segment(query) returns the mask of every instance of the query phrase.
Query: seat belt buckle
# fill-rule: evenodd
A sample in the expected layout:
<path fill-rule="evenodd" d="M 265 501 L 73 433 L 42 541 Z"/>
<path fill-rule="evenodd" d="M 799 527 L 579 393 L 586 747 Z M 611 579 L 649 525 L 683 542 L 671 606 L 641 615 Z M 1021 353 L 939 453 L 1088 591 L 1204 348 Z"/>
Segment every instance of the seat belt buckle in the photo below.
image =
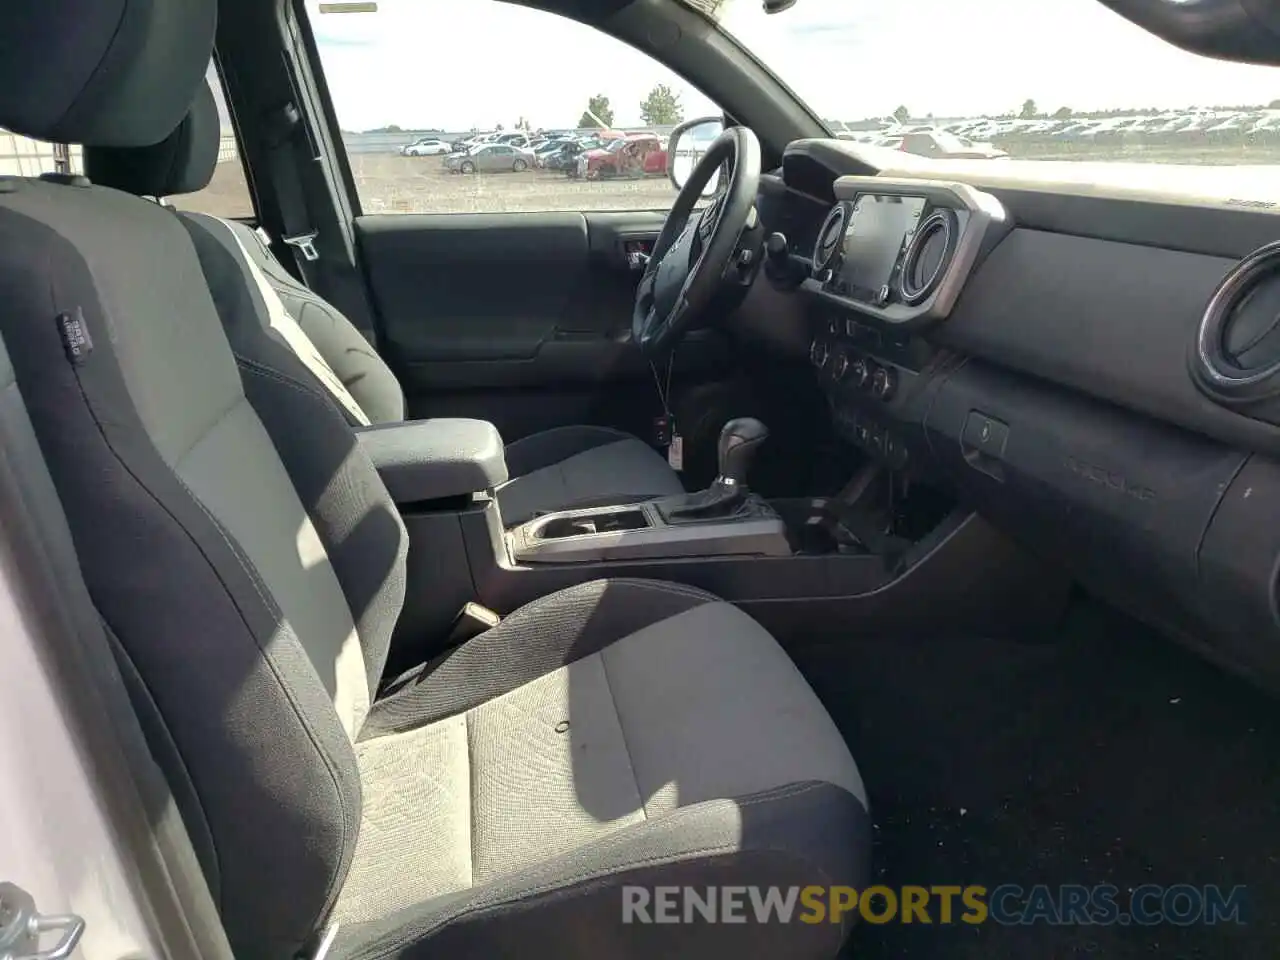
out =
<path fill-rule="evenodd" d="M 459 645 L 465 643 L 481 633 L 500 624 L 502 618 L 498 613 L 478 603 L 468 602 L 463 607 L 455 620 L 448 638 L 449 645 Z"/>
<path fill-rule="evenodd" d="M 315 230 L 307 233 L 284 237 L 282 242 L 298 250 L 306 261 L 311 262 L 318 260 L 319 255 L 314 242 L 318 234 Z"/>

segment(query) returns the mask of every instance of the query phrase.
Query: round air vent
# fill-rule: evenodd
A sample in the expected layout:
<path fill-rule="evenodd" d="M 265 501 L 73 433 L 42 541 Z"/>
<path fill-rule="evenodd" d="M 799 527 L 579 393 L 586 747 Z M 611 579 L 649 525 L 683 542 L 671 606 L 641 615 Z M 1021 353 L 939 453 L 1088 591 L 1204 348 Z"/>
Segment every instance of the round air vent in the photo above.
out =
<path fill-rule="evenodd" d="M 1210 300 L 1201 321 L 1191 365 L 1198 384 L 1214 398 L 1229 403 L 1248 403 L 1280 394 L 1280 241 L 1263 247 L 1246 257 L 1227 275 Z"/>
<path fill-rule="evenodd" d="M 849 205 L 843 202 L 832 206 L 819 232 L 813 256 L 814 273 L 829 269 L 834 269 L 836 259 L 842 249 L 844 236 L 849 217 Z"/>
<path fill-rule="evenodd" d="M 903 303 L 914 307 L 929 298 L 941 282 L 955 250 L 958 233 L 956 216 L 952 210 L 937 209 L 919 223 L 904 255 L 899 275 L 899 294 Z"/>

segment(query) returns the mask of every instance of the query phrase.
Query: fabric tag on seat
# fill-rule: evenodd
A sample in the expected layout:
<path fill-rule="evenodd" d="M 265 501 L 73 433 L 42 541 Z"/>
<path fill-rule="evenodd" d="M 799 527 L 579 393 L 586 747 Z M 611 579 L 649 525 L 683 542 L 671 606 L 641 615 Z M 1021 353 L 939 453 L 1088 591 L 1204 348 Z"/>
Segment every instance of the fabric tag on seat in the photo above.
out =
<path fill-rule="evenodd" d="M 77 365 L 83 364 L 93 349 L 93 342 L 86 322 L 80 307 L 73 312 L 65 312 L 58 315 L 57 319 L 60 334 L 68 360 Z"/>

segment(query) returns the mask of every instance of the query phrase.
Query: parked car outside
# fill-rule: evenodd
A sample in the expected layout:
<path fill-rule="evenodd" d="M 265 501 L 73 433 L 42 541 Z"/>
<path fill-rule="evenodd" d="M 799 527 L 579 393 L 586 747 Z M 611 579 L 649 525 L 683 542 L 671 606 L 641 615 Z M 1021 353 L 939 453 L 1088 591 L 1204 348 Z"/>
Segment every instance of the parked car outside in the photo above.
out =
<path fill-rule="evenodd" d="M 466 152 L 451 154 L 446 158 L 445 165 L 450 172 L 465 174 L 499 172 L 522 172 L 530 168 L 534 162 L 532 153 L 507 144 L 497 143 L 490 143 L 477 146 Z"/>
<path fill-rule="evenodd" d="M 493 142 L 505 144 L 518 148 L 527 148 L 530 143 L 530 137 L 522 132 L 509 132 L 501 134 L 494 138 Z"/>
<path fill-rule="evenodd" d="M 633 134 L 624 139 L 612 141 L 602 148 L 587 151 L 579 156 L 572 172 L 573 176 L 584 179 L 603 179 L 621 177 L 666 176 L 667 154 L 659 138 L 653 134 Z"/>
<path fill-rule="evenodd" d="M 974 142 L 937 129 L 925 132 L 914 132 L 903 135 L 898 149 L 920 156 L 953 159 L 990 159 L 1007 158 L 1007 152 L 996 148 L 988 144 Z"/>
<path fill-rule="evenodd" d="M 578 156 L 585 151 L 596 149 L 601 146 L 602 141 L 593 137 L 574 140 L 562 141 L 557 147 L 538 157 L 539 166 L 553 170 L 572 170 L 576 165 Z"/>
<path fill-rule="evenodd" d="M 401 147 L 400 151 L 401 155 L 414 157 L 447 155 L 451 150 L 451 146 L 446 142 L 437 138 L 424 137 Z"/>

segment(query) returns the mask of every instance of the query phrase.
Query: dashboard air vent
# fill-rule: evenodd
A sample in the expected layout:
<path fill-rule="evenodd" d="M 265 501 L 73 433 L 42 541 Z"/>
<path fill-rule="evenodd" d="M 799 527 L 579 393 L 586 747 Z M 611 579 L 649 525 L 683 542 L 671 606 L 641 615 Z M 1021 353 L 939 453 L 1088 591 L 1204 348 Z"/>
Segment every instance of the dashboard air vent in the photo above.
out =
<path fill-rule="evenodd" d="M 820 271 L 834 267 L 835 260 L 842 247 L 845 230 L 849 215 L 847 203 L 837 203 L 830 210 L 819 232 L 817 242 L 814 249 L 813 261 L 814 271 Z"/>
<path fill-rule="evenodd" d="M 959 233 L 956 216 L 951 210 L 937 209 L 919 224 L 903 256 L 899 280 L 899 294 L 903 302 L 913 306 L 922 303 L 938 288 L 954 255 Z"/>
<path fill-rule="evenodd" d="M 1232 269 L 1213 295 L 1202 318 L 1191 362 L 1193 374 L 1202 389 L 1216 399 L 1226 403 L 1250 403 L 1280 394 L 1280 241 L 1263 247 L 1251 254 Z"/>

